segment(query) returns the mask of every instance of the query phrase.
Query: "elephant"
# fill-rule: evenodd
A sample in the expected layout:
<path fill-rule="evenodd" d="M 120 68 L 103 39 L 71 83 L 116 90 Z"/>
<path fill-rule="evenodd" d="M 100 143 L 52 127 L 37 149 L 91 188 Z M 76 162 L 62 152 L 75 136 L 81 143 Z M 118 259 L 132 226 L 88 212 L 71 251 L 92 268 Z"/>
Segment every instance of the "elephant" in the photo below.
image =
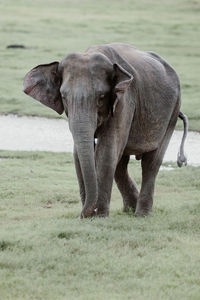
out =
<path fill-rule="evenodd" d="M 76 52 L 69 54 L 60 61 L 39 65 L 28 72 L 24 79 L 24 92 L 54 110 L 59 114 L 65 113 L 68 118 L 69 128 L 72 134 L 74 142 L 74 159 L 76 172 L 80 190 L 80 196 L 82 204 L 81 218 L 97 216 L 102 217 L 109 216 L 110 199 L 114 178 L 122 196 L 124 211 L 132 210 L 135 216 L 146 216 L 152 214 L 155 180 L 177 121 L 178 117 L 182 119 L 184 126 L 184 132 L 177 161 L 179 167 L 188 162 L 184 152 L 184 144 L 188 129 L 188 118 L 180 111 L 181 99 L 181 92 L 180 83 L 177 73 L 164 59 L 154 52 L 144 52 L 131 45 L 120 43 L 112 43 L 89 47 L 84 53 Z M 134 180 L 130 178 L 127 168 L 131 154 L 135 156 L 137 160 L 141 160 L 142 176 L 141 188 L 139 192 Z"/>

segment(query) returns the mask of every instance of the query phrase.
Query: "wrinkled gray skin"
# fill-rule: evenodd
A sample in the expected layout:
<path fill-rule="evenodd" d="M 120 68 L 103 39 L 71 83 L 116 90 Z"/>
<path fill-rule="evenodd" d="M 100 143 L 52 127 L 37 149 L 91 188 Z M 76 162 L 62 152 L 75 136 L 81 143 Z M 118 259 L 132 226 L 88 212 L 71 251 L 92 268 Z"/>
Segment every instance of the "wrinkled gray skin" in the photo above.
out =
<path fill-rule="evenodd" d="M 31 70 L 26 76 L 24 82 L 24 92 L 60 113 L 64 110 L 68 117 L 69 125 L 74 141 L 74 157 L 83 208 L 80 217 L 101 216 L 108 216 L 113 178 L 115 180 L 123 198 L 124 210 L 134 209 L 136 216 L 145 216 L 151 214 L 152 209 L 155 179 L 179 115 L 187 123 L 186 117 L 180 111 L 180 85 L 178 77 L 174 69 L 155 53 L 141 51 L 132 46 L 124 44 L 110 44 L 91 47 L 83 54 L 79 53 L 73 53 L 66 56 L 60 63 L 56 62 L 46 65 L 41 65 Z M 142 185 L 139 193 L 136 184 L 130 177 L 127 170 L 130 155 L 135 155 L 137 159 L 141 159 L 142 171 Z M 183 141 L 178 160 L 180 166 L 186 162 L 183 150 Z M 94 137 L 98 139 L 94 148 Z"/>

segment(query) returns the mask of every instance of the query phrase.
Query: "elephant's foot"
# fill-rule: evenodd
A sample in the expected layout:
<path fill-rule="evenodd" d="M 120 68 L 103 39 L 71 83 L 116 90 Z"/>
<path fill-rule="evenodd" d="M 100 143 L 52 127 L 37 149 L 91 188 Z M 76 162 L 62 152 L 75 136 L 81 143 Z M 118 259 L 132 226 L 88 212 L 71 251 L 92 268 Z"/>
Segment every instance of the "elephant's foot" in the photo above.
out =
<path fill-rule="evenodd" d="M 145 198 L 141 197 L 141 198 L 139 197 L 136 208 L 135 215 L 135 216 L 139 217 L 143 217 L 152 215 L 152 211 L 153 201 L 152 197 Z"/>
<path fill-rule="evenodd" d="M 103 204 L 98 204 L 97 202 L 96 215 L 96 216 L 101 217 L 108 217 L 109 215 L 109 210 L 108 206 Z"/>
<path fill-rule="evenodd" d="M 86 218 L 95 217 L 97 214 L 97 210 L 95 209 L 95 205 L 90 205 L 92 206 L 86 206 L 86 207 L 84 206 L 81 213 L 80 218 L 83 219 L 81 218 Z"/>
<path fill-rule="evenodd" d="M 104 217 L 104 218 L 109 216 L 109 211 L 108 210 L 100 211 L 97 209 L 97 213 L 96 216 L 100 217 Z"/>
<path fill-rule="evenodd" d="M 137 217 L 142 217 L 151 216 L 152 214 L 152 204 L 151 206 L 147 205 L 142 205 L 139 203 L 136 208 L 135 215 Z"/>

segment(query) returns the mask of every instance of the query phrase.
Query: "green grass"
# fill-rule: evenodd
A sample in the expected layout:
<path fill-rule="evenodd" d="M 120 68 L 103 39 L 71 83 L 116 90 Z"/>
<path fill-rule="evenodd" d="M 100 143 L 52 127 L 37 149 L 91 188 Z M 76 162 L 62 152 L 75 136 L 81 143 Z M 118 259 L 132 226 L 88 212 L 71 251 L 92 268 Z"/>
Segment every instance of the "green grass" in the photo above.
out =
<path fill-rule="evenodd" d="M 24 75 L 33 67 L 39 64 L 62 59 L 68 53 L 72 51 L 84 51 L 89 45 L 114 42 L 126 42 L 134 45 L 143 50 L 152 50 L 163 56 L 177 71 L 180 77 L 182 85 L 182 110 L 188 115 L 190 122 L 190 129 L 200 130 L 200 111 L 199 100 L 200 88 L 199 84 L 200 46 L 200 24 L 199 20 L 200 4 L 199 0 L 170 0 L 166 1 L 154 0 L 109 0 L 96 1 L 92 0 L 67 0 L 47 1 L 37 0 L 33 1 L 17 0 L 2 0 L 0 6 L 1 13 L 0 26 L 1 41 L 0 48 L 1 61 L 0 66 L 1 75 L 0 88 L 1 92 L 0 101 L 0 112 L 43 116 L 50 117 L 59 117 L 56 113 L 38 103 L 22 93 L 22 84 Z M 29 49 L 6 49 L 6 46 L 13 43 L 24 44 Z"/>
<path fill-rule="evenodd" d="M 200 204 L 199 200 L 200 190 L 200 168 L 187 167 L 180 169 L 176 168 L 172 171 L 160 171 L 157 181 L 155 195 L 154 216 L 147 218 L 136 218 L 131 214 L 122 213 L 122 200 L 115 186 L 112 193 L 111 212 L 110 217 L 106 219 L 96 219 L 82 220 L 78 219 L 81 208 L 78 192 L 78 187 L 71 155 L 66 154 L 23 152 L 12 152 L 0 151 L 0 157 L 5 159 L 0 161 L 0 227 L 0 300 L 15 299 L 72 299 L 96 300 L 109 299 L 114 300 L 121 299 L 164 299 L 199 299 L 200 291 L 200 282 L 199 257 L 200 241 L 199 237 L 200 227 Z M 141 173 L 139 162 L 131 162 L 129 170 L 140 186 Z"/>

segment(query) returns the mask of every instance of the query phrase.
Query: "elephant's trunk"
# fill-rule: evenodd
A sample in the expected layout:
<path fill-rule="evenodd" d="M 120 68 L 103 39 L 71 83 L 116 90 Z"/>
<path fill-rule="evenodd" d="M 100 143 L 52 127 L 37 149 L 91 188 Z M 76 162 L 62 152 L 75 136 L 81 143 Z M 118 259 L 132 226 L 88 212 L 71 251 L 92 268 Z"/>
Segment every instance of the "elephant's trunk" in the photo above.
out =
<path fill-rule="evenodd" d="M 75 147 L 77 152 L 83 178 L 85 189 L 85 201 L 83 209 L 80 217 L 88 217 L 93 215 L 96 205 L 98 192 L 97 189 L 97 179 L 95 166 L 94 153 L 94 130 L 91 125 L 90 121 L 86 122 L 85 119 L 82 123 L 80 120 L 76 121 L 70 122 L 71 131 L 73 136 Z"/>

